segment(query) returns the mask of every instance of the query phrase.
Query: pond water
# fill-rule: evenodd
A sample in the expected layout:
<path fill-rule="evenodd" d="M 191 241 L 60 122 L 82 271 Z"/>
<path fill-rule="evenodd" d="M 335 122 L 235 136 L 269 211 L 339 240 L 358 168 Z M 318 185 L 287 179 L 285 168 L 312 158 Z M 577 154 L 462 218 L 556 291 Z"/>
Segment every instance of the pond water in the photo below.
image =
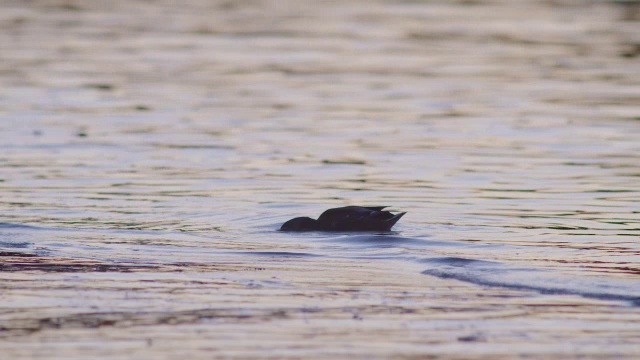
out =
<path fill-rule="evenodd" d="M 501 358 L 519 355 L 535 358 L 636 358 L 640 350 L 640 67 L 637 61 L 640 27 L 626 9 L 599 2 L 434 2 L 430 1 L 332 2 L 193 2 L 179 8 L 171 2 L 59 2 L 2 4 L 0 130 L 0 346 L 12 358 L 289 358 Z M 327 208 L 346 205 L 383 205 L 407 213 L 390 233 L 285 233 L 276 231 L 283 222 L 295 216 L 317 216 Z"/>

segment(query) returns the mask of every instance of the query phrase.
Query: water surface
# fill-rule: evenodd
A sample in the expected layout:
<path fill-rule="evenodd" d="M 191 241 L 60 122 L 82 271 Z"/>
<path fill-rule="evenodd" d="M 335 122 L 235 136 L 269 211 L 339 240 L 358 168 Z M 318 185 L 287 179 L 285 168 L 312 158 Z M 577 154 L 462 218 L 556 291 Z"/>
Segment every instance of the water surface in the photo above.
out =
<path fill-rule="evenodd" d="M 2 6 L 0 126 L 0 347 L 12 358 L 209 358 L 213 356 L 299 358 L 447 357 L 493 359 L 517 355 L 535 358 L 635 358 L 640 351 L 640 122 L 640 67 L 633 50 L 640 40 L 638 23 L 611 4 L 591 2 L 429 2 L 409 1 L 312 3 L 253 2 L 215 3 L 194 1 L 178 8 L 169 2 L 53 4 L 9 2 Z M 390 233 L 283 233 L 275 230 L 292 216 L 316 216 L 330 206 L 391 205 L 393 210 L 409 212 Z"/>

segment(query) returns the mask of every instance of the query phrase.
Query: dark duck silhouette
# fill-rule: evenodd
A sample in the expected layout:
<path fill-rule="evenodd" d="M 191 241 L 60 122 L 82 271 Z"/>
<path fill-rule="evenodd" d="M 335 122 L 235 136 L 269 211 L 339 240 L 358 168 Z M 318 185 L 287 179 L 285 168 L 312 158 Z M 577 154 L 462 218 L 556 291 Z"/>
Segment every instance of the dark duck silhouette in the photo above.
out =
<path fill-rule="evenodd" d="M 394 214 L 388 211 L 383 211 L 386 206 L 371 207 L 351 206 L 329 209 L 319 216 L 317 220 L 307 217 L 298 217 L 285 222 L 280 229 L 282 231 L 389 231 L 406 212 Z"/>

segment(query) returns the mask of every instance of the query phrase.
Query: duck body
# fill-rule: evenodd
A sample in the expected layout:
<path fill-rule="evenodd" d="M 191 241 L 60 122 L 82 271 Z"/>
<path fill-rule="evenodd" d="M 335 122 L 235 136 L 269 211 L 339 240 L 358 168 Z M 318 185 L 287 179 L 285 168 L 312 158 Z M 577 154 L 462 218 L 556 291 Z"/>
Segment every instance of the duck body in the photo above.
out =
<path fill-rule="evenodd" d="M 386 206 L 371 207 L 351 206 L 338 208 L 328 209 L 319 216 L 317 220 L 307 217 L 300 217 L 292 219 L 284 223 L 279 230 L 283 231 L 389 231 L 406 212 L 394 214 L 388 211 L 383 210 Z"/>

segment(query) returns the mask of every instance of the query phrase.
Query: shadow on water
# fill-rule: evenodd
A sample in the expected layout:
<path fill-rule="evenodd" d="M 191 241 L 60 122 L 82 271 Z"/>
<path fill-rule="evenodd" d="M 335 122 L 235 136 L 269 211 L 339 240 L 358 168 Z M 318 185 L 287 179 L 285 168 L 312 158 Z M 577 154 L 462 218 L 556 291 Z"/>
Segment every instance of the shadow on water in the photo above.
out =
<path fill-rule="evenodd" d="M 407 244 L 422 246 L 427 246 L 432 242 L 419 239 L 404 237 L 396 235 L 376 234 L 369 234 L 365 235 L 348 235 L 326 240 L 328 241 L 341 243 L 355 245 L 362 245 L 366 246 L 373 245 L 409 245 Z"/>

